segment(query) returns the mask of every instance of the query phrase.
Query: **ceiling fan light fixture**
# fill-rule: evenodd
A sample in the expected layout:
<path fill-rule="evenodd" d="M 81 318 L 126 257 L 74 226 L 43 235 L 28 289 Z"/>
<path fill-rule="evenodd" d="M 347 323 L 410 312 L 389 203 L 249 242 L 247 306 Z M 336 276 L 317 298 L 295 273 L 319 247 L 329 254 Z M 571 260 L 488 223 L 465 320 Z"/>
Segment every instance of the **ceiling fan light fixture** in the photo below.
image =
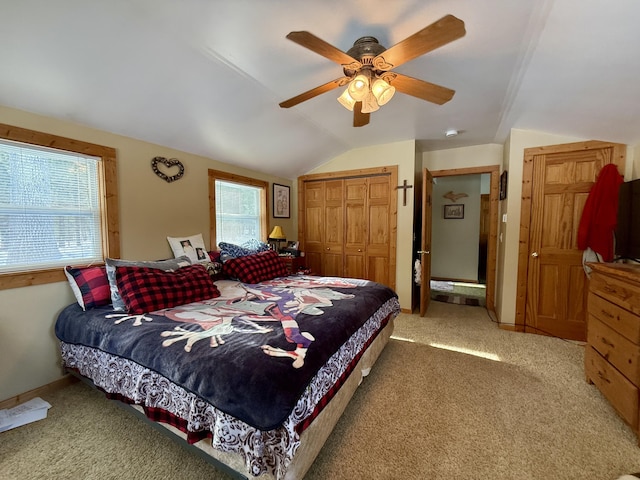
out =
<path fill-rule="evenodd" d="M 344 107 L 350 111 L 353 111 L 356 102 L 349 94 L 348 88 L 344 90 L 344 91 L 337 99 Z"/>
<path fill-rule="evenodd" d="M 379 108 L 379 106 L 374 95 L 372 93 L 368 93 L 362 101 L 362 108 L 361 113 L 371 113 L 377 111 Z"/>
<path fill-rule="evenodd" d="M 376 99 L 378 105 L 380 106 L 384 105 L 389 102 L 395 93 L 396 89 L 381 78 L 376 78 L 372 84 L 371 90 Z"/>
<path fill-rule="evenodd" d="M 368 78 L 365 74 L 359 74 L 349 83 L 348 88 L 349 95 L 356 101 L 363 101 L 369 92 L 370 83 Z"/>

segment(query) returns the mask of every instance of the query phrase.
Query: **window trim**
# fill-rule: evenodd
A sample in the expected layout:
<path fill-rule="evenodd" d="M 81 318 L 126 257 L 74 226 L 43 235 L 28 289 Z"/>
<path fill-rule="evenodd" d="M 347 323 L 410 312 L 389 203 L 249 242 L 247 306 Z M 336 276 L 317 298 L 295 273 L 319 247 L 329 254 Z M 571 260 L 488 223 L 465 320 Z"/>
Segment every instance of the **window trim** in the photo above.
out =
<path fill-rule="evenodd" d="M 101 159 L 98 172 L 100 185 L 101 217 L 104 234 L 102 238 L 102 247 L 103 257 L 119 258 L 120 254 L 120 231 L 119 221 L 116 150 L 113 148 L 90 143 L 0 123 L 0 138 L 14 141 L 97 157 Z M 57 282 L 67 281 L 63 269 L 57 268 L 0 274 L 0 290 Z"/>
<path fill-rule="evenodd" d="M 266 242 L 268 234 L 268 194 L 269 182 L 216 170 L 208 169 L 208 176 L 210 225 L 210 250 L 217 250 L 216 223 L 215 181 L 219 180 L 236 183 L 248 186 L 257 187 L 261 188 L 260 202 L 261 214 L 260 224 L 263 235 L 262 241 Z"/>

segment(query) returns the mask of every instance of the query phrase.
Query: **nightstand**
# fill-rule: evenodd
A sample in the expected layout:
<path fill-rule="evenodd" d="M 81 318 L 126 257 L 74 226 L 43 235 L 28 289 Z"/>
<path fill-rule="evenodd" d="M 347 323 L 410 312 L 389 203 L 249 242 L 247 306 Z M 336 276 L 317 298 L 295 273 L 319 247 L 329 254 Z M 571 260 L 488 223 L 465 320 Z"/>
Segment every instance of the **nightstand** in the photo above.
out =
<path fill-rule="evenodd" d="M 284 255 L 280 255 L 280 260 L 286 265 L 288 275 L 292 275 L 296 274 L 300 271 L 306 270 L 305 257 L 297 257 Z"/>

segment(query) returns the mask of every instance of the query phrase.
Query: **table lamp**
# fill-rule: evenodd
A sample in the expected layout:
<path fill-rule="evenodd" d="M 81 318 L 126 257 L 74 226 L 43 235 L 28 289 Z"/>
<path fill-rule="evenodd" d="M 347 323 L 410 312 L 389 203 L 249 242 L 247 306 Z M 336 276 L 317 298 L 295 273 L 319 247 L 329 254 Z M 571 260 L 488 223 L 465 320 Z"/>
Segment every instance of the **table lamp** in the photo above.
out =
<path fill-rule="evenodd" d="M 268 238 L 269 241 L 274 241 L 277 253 L 278 252 L 280 251 L 280 246 L 279 246 L 281 241 L 286 241 L 286 237 L 283 231 L 281 226 L 274 226 L 274 227 L 270 234 Z"/>

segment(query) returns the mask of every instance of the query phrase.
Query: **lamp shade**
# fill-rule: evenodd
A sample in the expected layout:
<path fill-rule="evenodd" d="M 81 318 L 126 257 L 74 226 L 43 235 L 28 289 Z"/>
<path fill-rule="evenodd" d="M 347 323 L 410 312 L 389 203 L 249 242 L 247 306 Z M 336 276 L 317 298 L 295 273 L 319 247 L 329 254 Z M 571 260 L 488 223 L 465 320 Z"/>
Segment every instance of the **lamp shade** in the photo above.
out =
<path fill-rule="evenodd" d="M 364 97 L 362 101 L 362 108 L 361 113 L 370 113 L 378 110 L 379 106 L 374 95 L 371 92 Z"/>
<path fill-rule="evenodd" d="M 369 78 L 363 74 L 359 74 L 349 83 L 348 88 L 349 95 L 356 101 L 362 101 L 369 92 Z"/>
<path fill-rule="evenodd" d="M 283 240 L 287 238 L 286 237 L 283 231 L 281 226 L 274 226 L 273 230 L 272 231 L 269 236 L 269 239 L 279 240 Z"/>
<path fill-rule="evenodd" d="M 356 102 L 355 101 L 349 94 L 348 89 L 345 89 L 343 93 L 339 96 L 337 100 L 346 108 L 351 111 L 353 111 L 354 106 Z"/>
<path fill-rule="evenodd" d="M 396 89 L 381 78 L 377 78 L 372 85 L 372 92 L 376 99 L 379 106 L 386 104 L 393 96 Z"/>

